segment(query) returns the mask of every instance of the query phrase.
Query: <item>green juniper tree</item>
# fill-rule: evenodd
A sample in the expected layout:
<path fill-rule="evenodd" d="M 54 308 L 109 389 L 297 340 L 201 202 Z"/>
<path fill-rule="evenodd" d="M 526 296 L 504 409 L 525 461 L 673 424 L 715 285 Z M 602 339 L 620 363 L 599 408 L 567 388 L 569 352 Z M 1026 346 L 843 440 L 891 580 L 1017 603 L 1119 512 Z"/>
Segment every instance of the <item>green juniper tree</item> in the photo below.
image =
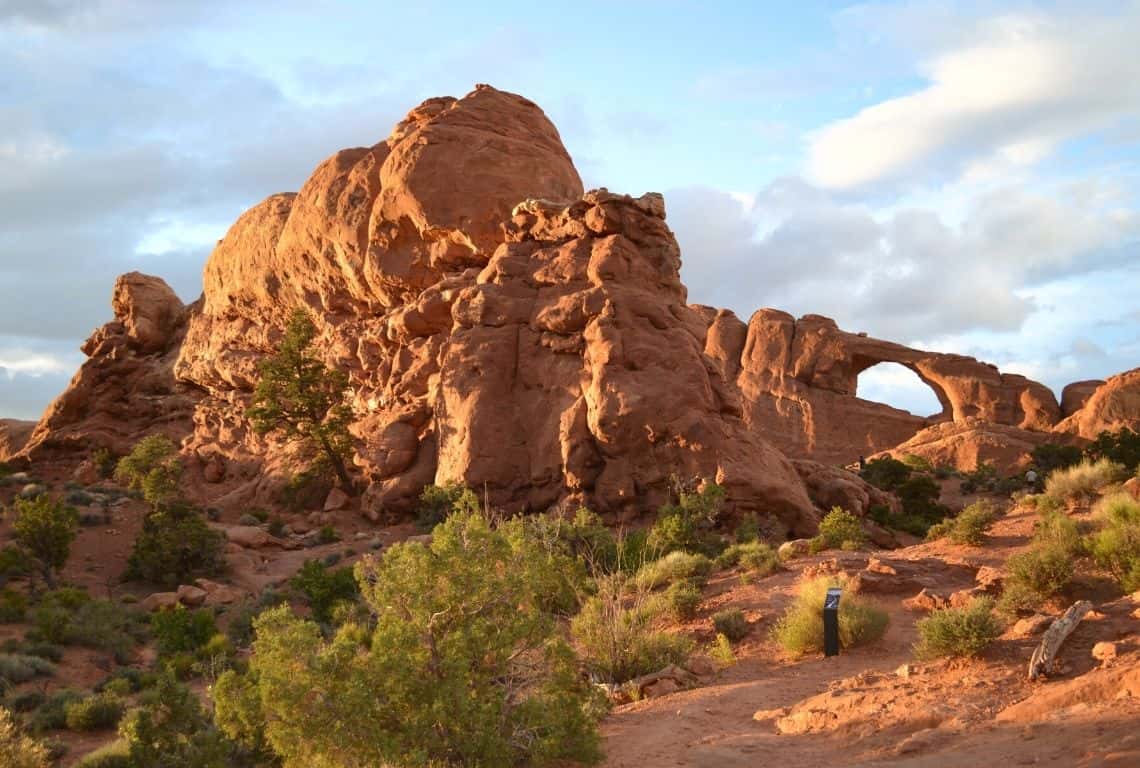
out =
<path fill-rule="evenodd" d="M 306 311 L 298 309 L 291 317 L 277 353 L 261 362 L 259 369 L 261 378 L 254 391 L 253 402 L 247 413 L 256 431 L 262 434 L 278 431 L 288 438 L 301 440 L 330 466 L 347 492 L 353 493 L 354 485 L 345 461 L 352 451 L 352 442 L 348 427 L 352 414 L 346 400 L 348 379 L 345 373 L 327 367 L 310 349 L 317 330 Z"/>
<path fill-rule="evenodd" d="M 16 517 L 13 526 L 14 539 L 37 564 L 49 589 L 55 589 L 55 575 L 68 560 L 71 545 L 77 533 L 78 525 L 78 515 L 75 509 L 58 500 L 53 500 L 45 494 L 31 499 L 16 499 L 15 504 Z"/>

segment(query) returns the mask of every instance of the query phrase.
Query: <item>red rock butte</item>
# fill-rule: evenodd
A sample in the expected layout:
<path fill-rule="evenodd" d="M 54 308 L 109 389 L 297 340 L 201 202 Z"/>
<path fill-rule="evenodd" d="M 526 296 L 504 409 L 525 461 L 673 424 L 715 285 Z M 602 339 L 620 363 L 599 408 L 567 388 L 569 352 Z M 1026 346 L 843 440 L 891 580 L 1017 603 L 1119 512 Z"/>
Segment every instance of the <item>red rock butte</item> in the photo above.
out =
<path fill-rule="evenodd" d="M 297 193 L 272 195 L 240 216 L 204 266 L 204 296 L 186 307 L 161 279 L 133 273 L 118 278 L 113 295 L 114 320 L 95 331 L 82 348 L 89 358 L 33 430 L 14 422 L 0 423 L 0 458 L 78 466 L 97 447 L 121 454 L 143 435 L 161 431 L 182 443 L 191 496 L 221 507 L 266 504 L 301 465 L 290 446 L 254 434 L 244 415 L 262 358 L 273 351 L 288 317 L 298 306 L 309 310 L 319 329 L 318 347 L 327 362 L 350 376 L 361 512 L 375 519 L 408 514 L 425 484 L 457 481 L 479 489 L 497 506 L 521 512 L 576 502 L 622 518 L 655 508 L 670 495 L 672 478 L 710 477 L 726 486 L 731 510 L 760 512 L 789 532 L 812 533 L 820 511 L 837 502 L 862 512 L 878 493 L 831 465 L 892 449 L 969 469 L 984 459 L 1011 468 L 1039 442 L 1088 439 L 1105 428 L 1140 427 L 1140 370 L 1066 388 L 1060 405 L 1048 387 L 965 356 L 925 352 L 841 330 L 826 317 L 760 309 L 746 323 L 728 310 L 689 304 L 680 276 L 681 257 L 660 193 L 634 197 L 584 189 L 556 128 L 535 103 L 482 84 L 462 99 L 434 98 L 417 107 L 379 144 L 339 151 L 320 164 Z M 857 375 L 879 362 L 901 363 L 931 387 L 943 408 L 928 419 L 855 397 Z"/>

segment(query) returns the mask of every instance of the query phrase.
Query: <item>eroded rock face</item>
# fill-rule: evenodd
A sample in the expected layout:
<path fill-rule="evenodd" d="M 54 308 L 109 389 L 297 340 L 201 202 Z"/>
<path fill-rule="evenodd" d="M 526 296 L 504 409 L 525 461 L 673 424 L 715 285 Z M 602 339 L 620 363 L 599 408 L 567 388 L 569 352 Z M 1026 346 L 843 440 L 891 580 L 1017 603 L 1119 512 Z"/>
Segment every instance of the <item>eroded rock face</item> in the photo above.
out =
<path fill-rule="evenodd" d="M 17 453 L 23 448 L 36 425 L 35 422 L 12 419 L 0 419 L 0 461 L 6 461 Z"/>
<path fill-rule="evenodd" d="M 36 459 L 84 454 L 97 445 L 121 452 L 144 435 L 160 430 L 183 442 L 188 492 L 202 502 L 225 508 L 278 503 L 282 486 L 308 461 L 288 447 L 255 435 L 244 417 L 261 359 L 275 349 L 289 314 L 304 307 L 318 326 L 317 348 L 328 364 L 346 372 L 351 383 L 356 467 L 365 488 L 361 498 L 337 503 L 337 515 L 356 508 L 374 518 L 407 514 L 425 484 L 459 480 L 512 513 L 580 502 L 617 518 L 652 510 L 668 498 L 675 479 L 712 478 L 726 486 L 731 513 L 756 511 L 789 534 L 811 535 L 822 510 L 836 504 L 860 511 L 891 500 L 829 463 L 848 461 L 929 433 L 943 443 L 986 424 L 1012 438 L 1047 433 L 1062 415 L 1055 398 L 1044 386 L 969 358 L 920 351 L 841 330 L 828 318 L 761 309 L 746 324 L 729 311 L 689 305 L 679 274 L 681 253 L 665 221 L 665 201 L 656 193 L 634 198 L 597 190 L 586 193 L 555 128 L 536 104 L 483 85 L 462 99 L 431 99 L 415 109 L 379 144 L 338 152 L 319 165 L 298 193 L 273 195 L 240 216 L 204 267 L 204 298 L 186 308 L 161 280 L 131 273 L 115 284 L 113 319 L 83 346 L 90 358 L 40 422 L 22 455 Z M 943 412 L 927 419 L 855 397 L 858 373 L 885 360 L 908 366 L 938 394 Z M 1102 386 L 1070 420 L 1096 408 L 1103 422 L 1129 406 L 1126 394 L 1101 394 Z M 977 459 L 960 447 L 938 449 L 959 463 Z M 792 465 L 784 455 L 814 459 Z"/>
<path fill-rule="evenodd" d="M 746 325 L 728 311 L 712 311 L 705 351 L 739 387 L 745 421 L 790 456 L 806 456 L 825 462 L 847 462 L 898 445 L 930 425 L 948 421 L 961 423 L 972 419 L 1030 430 L 1049 430 L 1061 413 L 1054 394 L 1043 385 L 1014 374 L 1002 374 L 993 366 L 965 356 L 927 352 L 840 330 L 832 319 L 810 314 L 799 319 L 776 309 L 760 309 Z M 897 363 L 910 369 L 931 388 L 942 405 L 942 413 L 926 418 L 856 397 L 857 375 L 880 362 Z"/>
<path fill-rule="evenodd" d="M 140 438 L 150 433 L 163 433 L 178 441 L 190 432 L 192 408 L 202 393 L 174 378 L 173 368 L 186 330 L 186 319 L 193 309 L 185 306 L 162 279 L 132 272 L 117 279 L 112 296 L 115 319 L 95 331 L 81 347 L 88 358 L 70 382 L 66 391 L 50 405 L 19 454 L 24 458 L 36 462 L 72 461 L 86 458 L 94 448 L 105 448 L 121 456 Z"/>
<path fill-rule="evenodd" d="M 1101 431 L 1114 431 L 1125 428 L 1140 432 L 1140 368 L 1136 368 L 1111 377 L 1097 386 L 1085 398 L 1083 405 L 1056 426 L 1055 431 L 1077 435 L 1082 438 L 1094 440 Z"/>

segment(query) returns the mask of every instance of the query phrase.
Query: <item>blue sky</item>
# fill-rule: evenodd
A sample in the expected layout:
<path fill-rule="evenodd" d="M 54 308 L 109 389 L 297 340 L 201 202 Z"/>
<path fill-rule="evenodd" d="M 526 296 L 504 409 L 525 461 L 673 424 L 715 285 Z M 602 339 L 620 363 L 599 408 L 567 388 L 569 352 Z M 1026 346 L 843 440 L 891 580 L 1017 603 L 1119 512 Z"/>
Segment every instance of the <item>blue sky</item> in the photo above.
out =
<path fill-rule="evenodd" d="M 744 318 L 761 305 L 833 316 L 846 328 L 929 348 L 972 354 L 1055 387 L 1140 365 L 1140 162 L 1140 3 L 627 3 L 523 4 L 420 3 L 169 0 L 0 0 L 0 414 L 35 418 L 83 360 L 76 347 L 109 314 L 110 289 L 115 275 L 133 269 L 162 275 L 189 301 L 196 297 L 208 251 L 241 211 L 271 193 L 297 189 L 318 161 L 340 147 L 373 144 L 410 108 L 431 95 L 462 95 L 478 82 L 525 94 L 553 118 L 587 185 L 625 192 L 662 191 L 682 249 L 691 301 L 730 307 Z M 859 393 L 921 412 L 934 410 L 933 397 L 909 374 L 876 369 L 862 376 Z"/>

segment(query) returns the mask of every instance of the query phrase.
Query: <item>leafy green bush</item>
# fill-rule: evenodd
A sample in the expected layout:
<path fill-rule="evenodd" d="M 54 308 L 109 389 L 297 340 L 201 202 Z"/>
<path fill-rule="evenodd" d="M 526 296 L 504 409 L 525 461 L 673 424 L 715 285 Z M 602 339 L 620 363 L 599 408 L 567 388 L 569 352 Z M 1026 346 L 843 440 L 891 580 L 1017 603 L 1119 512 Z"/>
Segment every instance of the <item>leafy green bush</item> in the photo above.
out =
<path fill-rule="evenodd" d="M 1125 592 L 1132 592 L 1140 589 L 1140 504 L 1127 493 L 1122 492 L 1103 498 L 1097 507 L 1096 514 L 1103 527 L 1090 538 L 1089 549 L 1097 563 L 1111 572 Z"/>
<path fill-rule="evenodd" d="M 634 578 L 634 584 L 638 589 L 651 590 L 681 580 L 693 580 L 701 584 L 705 582 L 713 569 L 713 562 L 703 555 L 679 551 L 673 551 L 663 557 L 643 565 Z"/>
<path fill-rule="evenodd" d="M 913 471 L 929 473 L 934 471 L 934 467 L 930 461 L 924 457 L 919 456 L 915 454 L 904 454 L 901 461 Z"/>
<path fill-rule="evenodd" d="M 738 642 L 748 635 L 751 630 L 750 625 L 740 609 L 727 609 L 715 613 L 712 617 L 714 628 L 717 633 L 725 636 L 732 642 Z"/>
<path fill-rule="evenodd" d="M 13 536 L 16 542 L 35 562 L 49 588 L 54 588 L 56 575 L 66 562 L 70 554 L 70 548 L 78 529 L 78 514 L 75 509 L 45 495 L 40 495 L 30 499 L 17 498 L 14 502 L 15 518 L 13 525 Z"/>
<path fill-rule="evenodd" d="M 1072 580 L 1073 556 L 1060 546 L 1039 544 L 1024 552 L 1011 556 L 1006 563 L 1007 574 L 999 607 L 1005 612 L 1037 608 L 1046 600 L 1064 590 Z"/>
<path fill-rule="evenodd" d="M 127 564 L 125 579 L 136 579 L 168 587 L 192 582 L 194 578 L 215 576 L 224 571 L 224 534 L 210 529 L 203 516 L 197 509 L 181 503 L 168 503 L 147 516 L 137 537 Z"/>
<path fill-rule="evenodd" d="M 151 615 L 150 624 L 158 653 L 163 657 L 179 653 L 193 653 L 206 644 L 217 631 L 213 613 L 210 609 L 188 610 L 179 604 L 168 610 L 159 611 Z"/>
<path fill-rule="evenodd" d="M 134 768 L 219 768 L 239 764 L 237 747 L 212 726 L 197 697 L 191 690 L 167 673 L 158 678 L 154 687 L 140 695 L 139 705 L 127 713 L 120 726 L 120 734 L 125 742 L 130 766 Z"/>
<path fill-rule="evenodd" d="M 41 601 L 31 612 L 31 621 L 34 628 L 30 636 L 38 640 L 65 645 L 81 645 L 110 653 L 120 662 L 126 661 L 135 645 L 145 637 L 145 616 L 140 612 L 112 601 L 92 599 L 80 590 L 61 589 L 46 594 Z"/>
<path fill-rule="evenodd" d="M 868 461 L 860 472 L 860 476 L 867 482 L 883 490 L 893 491 L 910 477 L 912 470 L 906 463 L 899 461 L 888 456 L 884 456 Z"/>
<path fill-rule="evenodd" d="M 920 637 L 915 651 L 920 658 L 927 659 L 949 656 L 975 657 L 999 635 L 1003 629 L 993 613 L 994 601 L 990 598 L 974 598 L 967 606 L 959 608 L 950 607 L 937 610 L 915 623 Z"/>
<path fill-rule="evenodd" d="M 657 520 L 649 531 L 648 544 L 652 550 L 662 555 L 679 550 L 714 556 L 719 553 L 722 546 L 720 539 L 713 531 L 721 515 L 725 493 L 724 487 L 711 482 L 705 482 L 699 492 L 679 491 L 677 503 L 664 505 L 659 510 Z"/>
<path fill-rule="evenodd" d="M 442 522 L 452 513 L 473 513 L 482 509 L 477 495 L 470 489 L 459 483 L 450 482 L 441 486 L 433 485 L 426 485 L 420 495 L 416 513 L 417 524 L 425 530 L 430 530 Z"/>
<path fill-rule="evenodd" d="M 45 746 L 21 732 L 10 712 L 6 708 L 0 707 L 0 764 L 6 768 L 48 768 L 51 764 L 49 752 Z"/>
<path fill-rule="evenodd" d="M 108 729 L 116 726 L 124 713 L 125 707 L 121 698 L 110 693 L 100 693 L 65 705 L 64 711 L 67 728 L 76 731 L 91 731 Z"/>
<path fill-rule="evenodd" d="M 1094 461 L 1086 459 L 1077 464 L 1065 469 L 1055 471 L 1046 479 L 1045 493 L 1063 501 L 1084 500 L 1093 498 L 1100 489 L 1122 478 L 1124 474 L 1124 466 L 1105 458 Z"/>
<path fill-rule="evenodd" d="M 641 675 L 656 671 L 671 663 L 682 663 L 692 648 L 686 637 L 657 629 L 653 626 L 663 611 L 663 601 L 656 596 L 649 596 L 637 590 L 621 575 L 601 580 L 597 594 L 585 602 L 580 613 L 571 620 L 571 636 L 580 650 L 587 668 L 598 680 L 617 685 Z"/>
<path fill-rule="evenodd" d="M 749 512 L 740 519 L 734 532 L 734 539 L 737 544 L 742 544 L 752 542 L 759 539 L 761 533 L 760 522 L 755 512 Z"/>
<path fill-rule="evenodd" d="M 1107 460 L 1123 466 L 1126 472 L 1134 474 L 1140 466 L 1140 434 L 1128 428 L 1122 428 L 1115 431 L 1103 431 L 1097 437 L 1085 450 L 1085 455 L 1094 461 Z"/>
<path fill-rule="evenodd" d="M 769 575 L 779 570 L 781 566 L 775 549 L 766 543 L 758 540 L 743 543 L 734 544 L 727 548 L 715 561 L 716 566 L 720 568 L 726 568 L 740 565 L 749 572 L 761 576 Z"/>
<path fill-rule="evenodd" d="M 1080 462 L 1082 455 L 1081 449 L 1076 446 L 1051 443 L 1044 443 L 1032 449 L 1031 456 L 1032 464 L 1042 476 L 1047 478 L 1054 470 L 1065 469 Z"/>
<path fill-rule="evenodd" d="M 0 590 L 0 623 L 14 623 L 23 621 L 28 607 L 28 600 L 24 594 L 9 588 Z"/>
<path fill-rule="evenodd" d="M 38 734 L 48 731 L 66 728 L 66 706 L 71 703 L 82 699 L 84 695 L 79 692 L 65 689 L 53 693 L 31 714 L 28 724 L 31 731 Z"/>
<path fill-rule="evenodd" d="M 853 542 L 857 547 L 866 541 L 867 536 L 858 517 L 837 506 L 831 509 L 820 522 L 817 536 L 813 540 L 813 551 L 842 547 L 847 542 Z"/>
<path fill-rule="evenodd" d="M 773 629 L 773 637 L 789 654 L 800 655 L 813 651 L 823 651 L 823 606 L 827 590 L 833 586 L 845 587 L 846 580 L 822 576 L 801 582 L 794 600 Z M 842 646 L 847 648 L 874 641 L 880 638 L 886 630 L 889 620 L 888 613 L 868 603 L 855 594 L 844 594 L 840 601 L 839 616 L 839 633 Z"/>
<path fill-rule="evenodd" d="M 989 501 L 981 500 L 969 505 L 956 517 L 944 521 L 931 527 L 927 534 L 927 539 L 931 540 L 946 537 L 956 544 L 974 546 L 979 546 L 984 543 L 987 532 L 997 519 L 997 507 Z"/>
<path fill-rule="evenodd" d="M 24 654 L 16 654 L 2 653 L 0 657 L 0 682 L 6 682 L 14 685 L 26 682 L 38 676 L 50 676 L 55 674 L 55 665 L 41 658 Z"/>
<path fill-rule="evenodd" d="M 599 516 L 583 506 L 576 510 L 573 517 L 563 517 L 557 514 L 529 516 L 526 520 L 531 529 L 527 535 L 538 542 L 548 542 L 547 547 L 557 547 L 565 554 L 582 562 L 593 576 L 612 572 L 619 567 L 619 542 L 604 524 Z"/>
<path fill-rule="evenodd" d="M 332 619 L 333 610 L 336 604 L 343 601 L 355 601 L 359 595 L 357 583 L 351 568 L 347 567 L 329 571 L 322 563 L 315 560 L 307 560 L 289 583 L 304 595 L 309 604 L 314 619 L 323 624 L 328 624 Z"/>
<path fill-rule="evenodd" d="M 164 435 L 154 434 L 143 439 L 134 446 L 129 454 L 118 461 L 114 474 L 117 481 L 134 490 L 140 491 L 147 502 L 156 508 L 174 500 L 177 496 L 182 470 L 177 447 L 172 440 Z"/>
<path fill-rule="evenodd" d="M 672 583 L 665 593 L 665 598 L 673 615 L 679 620 L 684 621 L 690 620 L 697 615 L 702 598 L 701 588 L 696 584 L 688 580 Z"/>
<path fill-rule="evenodd" d="M 718 667 L 725 668 L 734 665 L 737 660 L 730 641 L 728 637 L 723 634 L 717 634 L 711 646 L 708 650 L 709 655 Z"/>
<path fill-rule="evenodd" d="M 355 567 L 363 599 L 376 618 L 374 631 L 348 623 L 326 640 L 317 624 L 296 617 L 286 606 L 267 611 L 255 620 L 256 639 L 246 675 L 226 671 L 215 685 L 217 721 L 229 735 L 254 745 L 262 738 L 287 765 L 495 765 L 548 764 L 563 760 L 597 760 L 598 693 L 579 675 L 578 661 L 559 635 L 556 619 L 541 608 L 542 602 L 529 577 L 534 567 L 525 558 L 538 548 L 517 548 L 480 515 L 455 513 L 434 529 L 431 544 L 403 543 L 392 546 L 379 559 L 367 558 Z"/>
<path fill-rule="evenodd" d="M 129 749 L 127 744 L 123 739 L 118 739 L 93 751 L 82 758 L 75 764 L 75 768 L 136 768 L 129 758 Z"/>

